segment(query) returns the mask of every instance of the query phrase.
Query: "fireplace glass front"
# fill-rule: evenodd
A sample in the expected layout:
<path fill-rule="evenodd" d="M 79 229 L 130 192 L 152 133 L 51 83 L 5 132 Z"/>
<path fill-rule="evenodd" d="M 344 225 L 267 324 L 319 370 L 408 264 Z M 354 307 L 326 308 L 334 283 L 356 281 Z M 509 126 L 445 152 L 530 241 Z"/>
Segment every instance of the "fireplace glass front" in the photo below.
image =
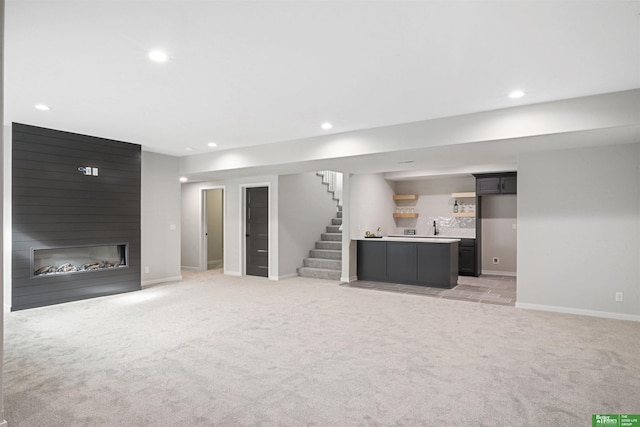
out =
<path fill-rule="evenodd" d="M 110 245 L 71 247 L 44 249 L 32 249 L 32 265 L 33 277 L 56 274 L 66 274 L 82 272 L 97 271 L 113 268 L 121 268 L 127 266 L 127 244 L 116 244 Z"/>

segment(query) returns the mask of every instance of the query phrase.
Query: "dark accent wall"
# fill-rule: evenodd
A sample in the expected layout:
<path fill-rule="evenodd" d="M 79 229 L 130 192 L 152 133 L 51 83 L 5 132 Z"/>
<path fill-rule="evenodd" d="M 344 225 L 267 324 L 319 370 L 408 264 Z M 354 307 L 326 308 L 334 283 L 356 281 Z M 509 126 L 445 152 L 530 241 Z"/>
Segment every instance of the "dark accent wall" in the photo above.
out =
<path fill-rule="evenodd" d="M 141 287 L 140 263 L 141 150 L 139 145 L 15 123 L 12 128 L 12 221 L 13 225 L 12 276 L 12 311 L 137 290 Z M 78 246 L 117 244 L 129 243 L 128 267 L 122 268 L 34 277 L 30 263 L 31 250 Z M 77 170 L 83 166 L 98 167 L 98 176 L 86 176 Z"/>

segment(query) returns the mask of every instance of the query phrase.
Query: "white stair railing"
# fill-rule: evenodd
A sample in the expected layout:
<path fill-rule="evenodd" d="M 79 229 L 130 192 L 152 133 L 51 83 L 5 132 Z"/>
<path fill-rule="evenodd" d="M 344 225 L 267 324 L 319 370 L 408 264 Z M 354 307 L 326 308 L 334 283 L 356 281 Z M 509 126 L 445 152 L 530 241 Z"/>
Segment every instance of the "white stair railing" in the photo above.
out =
<path fill-rule="evenodd" d="M 337 201 L 338 206 L 342 206 L 342 199 L 343 177 L 342 173 L 328 170 L 317 171 L 317 175 L 322 177 L 323 184 L 327 185 L 327 191 L 333 194 L 333 199 Z"/>

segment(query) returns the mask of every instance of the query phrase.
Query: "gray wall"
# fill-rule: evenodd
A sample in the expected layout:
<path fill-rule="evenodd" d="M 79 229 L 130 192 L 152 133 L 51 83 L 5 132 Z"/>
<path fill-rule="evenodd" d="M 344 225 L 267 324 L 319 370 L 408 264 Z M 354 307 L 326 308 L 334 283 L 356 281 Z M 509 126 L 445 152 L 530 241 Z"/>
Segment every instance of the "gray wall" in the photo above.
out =
<path fill-rule="evenodd" d="M 206 266 L 202 265 L 201 244 L 201 237 L 204 232 L 202 228 L 202 192 L 203 188 L 200 183 L 187 183 L 181 185 L 181 268 L 188 270 L 205 270 Z"/>
<path fill-rule="evenodd" d="M 517 306 L 640 320 L 640 160 L 640 144 L 526 153 L 520 156 L 518 172 L 518 287 Z M 615 292 L 624 292 L 624 302 L 615 302 Z"/>
<path fill-rule="evenodd" d="M 142 156 L 141 224 L 142 240 L 142 285 L 181 279 L 180 264 L 180 194 L 179 169 L 179 158 L 172 156 L 143 151 Z"/>
<path fill-rule="evenodd" d="M 181 239 L 182 256 L 181 261 L 184 269 L 205 270 L 206 266 L 203 257 L 202 237 L 204 232 L 202 190 L 217 188 L 224 188 L 224 202 L 225 206 L 224 221 L 225 246 L 224 251 L 224 273 L 231 275 L 242 275 L 244 270 L 242 253 L 244 246 L 244 230 L 243 195 L 245 186 L 269 186 L 269 192 L 270 203 L 269 279 L 278 278 L 278 177 L 274 175 L 267 175 L 238 179 L 182 184 Z"/>
<path fill-rule="evenodd" d="M 350 199 L 349 203 L 350 209 L 350 234 L 351 238 L 363 237 L 366 231 L 375 232 L 379 226 L 383 235 L 387 235 L 396 231 L 396 224 L 393 217 L 396 205 L 392 198 L 395 193 L 395 183 L 385 180 L 382 174 L 360 174 L 351 176 L 349 189 Z"/>
<path fill-rule="evenodd" d="M 492 195 L 490 196 L 482 196 L 482 237 L 481 241 L 482 251 L 481 270 L 482 274 L 503 274 L 516 276 L 517 270 L 517 195 Z M 493 264 L 493 257 L 499 258 L 499 264 Z"/>
<path fill-rule="evenodd" d="M 331 224 L 331 219 L 336 217 L 337 203 L 327 191 L 327 186 L 322 183 L 322 179 L 315 172 L 289 175 L 279 176 L 279 217 L 278 221 L 279 233 L 279 278 L 297 276 L 297 267 L 302 267 L 303 258 L 309 256 L 309 250 L 315 247 L 315 242 L 320 239 L 321 233 L 326 232 L 326 226 Z"/>

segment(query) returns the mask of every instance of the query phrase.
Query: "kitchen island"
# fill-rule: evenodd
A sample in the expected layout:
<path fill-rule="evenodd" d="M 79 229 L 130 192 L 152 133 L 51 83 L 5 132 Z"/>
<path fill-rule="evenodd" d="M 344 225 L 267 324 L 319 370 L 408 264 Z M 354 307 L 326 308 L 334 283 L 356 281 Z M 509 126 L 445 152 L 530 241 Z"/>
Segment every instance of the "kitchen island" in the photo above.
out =
<path fill-rule="evenodd" d="M 461 239 L 400 237 L 364 238 L 357 239 L 357 272 L 358 280 L 363 280 L 435 287 L 446 288 L 452 288 L 457 285 L 458 273 L 458 244 Z"/>

